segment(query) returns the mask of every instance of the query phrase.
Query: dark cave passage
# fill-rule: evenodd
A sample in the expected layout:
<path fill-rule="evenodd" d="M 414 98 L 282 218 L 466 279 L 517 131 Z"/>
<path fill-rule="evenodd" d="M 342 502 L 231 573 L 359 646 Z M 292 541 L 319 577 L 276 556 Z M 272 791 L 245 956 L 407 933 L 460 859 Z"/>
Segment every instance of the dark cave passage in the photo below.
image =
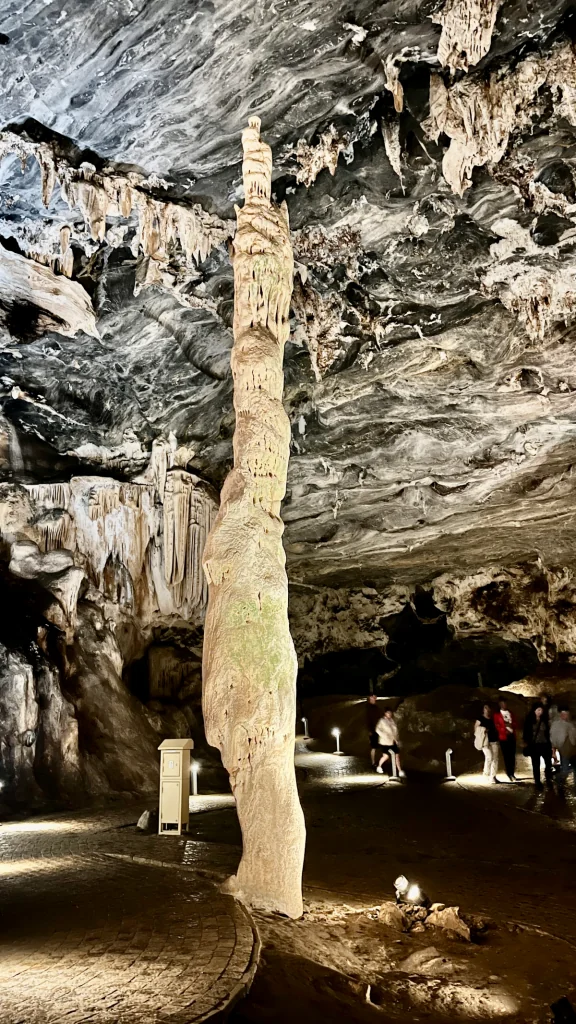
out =
<path fill-rule="evenodd" d="M 424 617 L 407 604 L 401 613 L 382 621 L 390 639 L 386 647 L 354 648 L 326 653 L 307 661 L 299 673 L 298 684 L 300 696 L 317 696 L 333 694 L 366 694 L 372 691 L 382 696 L 401 696 L 428 692 L 445 685 L 481 686 L 499 688 L 538 671 L 540 667 L 535 647 L 527 641 L 511 641 L 496 633 L 468 636 L 456 635 L 449 626 L 443 613 L 432 606 L 426 610 L 437 613 Z M 425 609 L 421 602 L 418 610 L 421 614 Z"/>

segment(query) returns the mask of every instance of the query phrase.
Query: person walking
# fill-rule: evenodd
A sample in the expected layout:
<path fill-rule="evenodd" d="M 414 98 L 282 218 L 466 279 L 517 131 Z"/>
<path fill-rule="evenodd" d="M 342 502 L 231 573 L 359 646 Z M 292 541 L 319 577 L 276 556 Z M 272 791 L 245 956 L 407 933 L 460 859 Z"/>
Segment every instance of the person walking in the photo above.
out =
<path fill-rule="evenodd" d="M 400 751 L 398 727 L 394 719 L 393 709 L 387 708 L 382 716 L 377 723 L 376 728 L 378 739 L 378 749 L 381 755 L 376 769 L 378 774 L 383 774 L 383 766 L 385 762 L 389 760 L 392 752 L 396 755 L 396 763 L 399 777 L 405 777 L 405 774 L 401 768 L 400 757 Z"/>
<path fill-rule="evenodd" d="M 550 738 L 552 747 L 558 750 L 560 757 L 560 767 L 558 775 L 559 791 L 563 795 L 568 775 L 572 769 L 574 776 L 574 786 L 576 790 L 576 723 L 572 720 L 569 708 L 561 707 L 558 712 L 550 727 Z"/>
<path fill-rule="evenodd" d="M 513 713 L 509 710 L 506 698 L 499 698 L 499 709 L 494 715 L 494 722 L 497 731 L 500 748 L 502 752 L 506 774 L 511 782 L 516 781 L 515 771 L 516 757 L 516 734 L 518 727 L 518 723 Z"/>
<path fill-rule="evenodd" d="M 366 710 L 366 723 L 368 732 L 370 749 L 370 755 L 372 766 L 376 765 L 378 754 L 378 737 L 376 729 L 377 724 L 382 716 L 381 710 L 378 706 L 376 694 L 370 693 L 367 699 Z"/>
<path fill-rule="evenodd" d="M 484 704 L 480 718 L 475 722 L 474 741 L 476 749 L 482 750 L 484 757 L 484 764 L 483 775 L 494 784 L 498 782 L 496 775 L 498 766 L 499 739 L 491 706 L 488 704 Z"/>
<path fill-rule="evenodd" d="M 524 745 L 524 753 L 531 758 L 535 787 L 538 792 L 542 792 L 541 772 L 540 765 L 543 758 L 545 767 L 545 778 L 548 786 L 552 786 L 552 769 L 551 762 L 552 748 L 550 740 L 550 726 L 544 706 L 539 702 L 531 709 L 526 718 L 523 731 Z"/>

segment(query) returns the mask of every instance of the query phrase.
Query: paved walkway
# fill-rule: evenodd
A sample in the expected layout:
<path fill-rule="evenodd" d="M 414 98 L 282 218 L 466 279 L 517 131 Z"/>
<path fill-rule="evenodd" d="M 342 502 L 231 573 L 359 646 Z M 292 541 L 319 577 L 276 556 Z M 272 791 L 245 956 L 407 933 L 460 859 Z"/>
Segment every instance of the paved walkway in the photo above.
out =
<path fill-rule="evenodd" d="M 139 835 L 134 828 L 141 805 L 99 814 L 60 815 L 5 824 L 0 829 L 0 1020 L 5 1024 L 190 1024 L 205 1019 L 245 992 L 255 971 L 259 943 L 250 917 L 238 903 L 217 891 L 205 871 L 203 875 L 181 868 L 186 850 L 186 839 Z"/>

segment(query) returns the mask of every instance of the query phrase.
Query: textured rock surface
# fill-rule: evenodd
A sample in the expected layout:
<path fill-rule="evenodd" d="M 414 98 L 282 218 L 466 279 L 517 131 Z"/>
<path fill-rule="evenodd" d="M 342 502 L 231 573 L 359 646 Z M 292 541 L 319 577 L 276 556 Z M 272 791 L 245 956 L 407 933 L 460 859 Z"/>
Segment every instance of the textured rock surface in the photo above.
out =
<path fill-rule="evenodd" d="M 9 4 L 3 28 L 10 41 L 2 48 L 5 129 L 1 219 L 5 244 L 55 260 L 65 243 L 73 252 L 72 274 L 90 293 L 101 339 L 46 333 L 41 315 L 15 316 L 9 295 L 2 356 L 6 430 L 22 454 L 17 476 L 60 478 L 65 469 L 114 463 L 124 476 L 137 473 L 154 438 L 170 430 L 193 450 L 191 468 L 220 485 L 231 459 L 231 269 L 222 239 L 231 232 L 232 202 L 241 192 L 236 140 L 248 110 L 257 107 L 275 151 L 277 196 L 288 200 L 300 281 L 287 354 L 286 407 L 293 425 L 293 447 L 286 510 L 288 563 L 292 579 L 332 585 L 420 581 L 443 572 L 516 561 L 538 550 L 549 563 L 565 560 L 574 545 L 571 477 L 574 377 L 570 333 L 574 289 L 571 259 L 574 209 L 571 120 L 574 62 L 564 4 L 551 0 L 537 11 L 521 2 L 357 5 L 353 24 L 343 6 L 314 1 L 279 12 L 261 4 L 243 20 L 235 3 L 202 8 L 187 19 L 177 7 L 45 5 L 26 16 Z M 462 196 L 450 170 L 454 145 L 465 146 L 473 181 Z M 538 309 L 522 281 L 537 280 Z M 465 69 L 453 84 L 449 68 Z M 238 75 L 246 81 L 238 103 Z M 29 154 L 24 175 L 19 160 Z"/>
<path fill-rule="evenodd" d="M 1 650 L 2 733 L 0 740 L 5 796 L 15 800 L 48 797 L 74 799 L 116 790 L 134 792 L 150 789 L 156 784 L 157 744 L 169 734 L 201 737 L 199 652 L 194 650 L 205 612 L 206 584 L 201 571 L 201 554 L 217 505 L 208 487 L 178 465 L 182 452 L 156 444 L 153 460 L 139 483 L 123 483 L 104 477 L 79 477 L 62 484 L 2 485 L 0 533 L 8 568 L 2 579 L 3 618 L 1 639 L 16 650 Z"/>
<path fill-rule="evenodd" d="M 120 644 L 125 685 L 160 702 L 162 686 L 197 697 L 201 605 L 187 601 L 187 556 L 181 547 L 190 477 L 219 490 L 232 462 L 233 405 L 231 372 L 233 277 L 228 251 L 242 185 L 237 141 L 249 113 L 258 113 L 274 154 L 274 197 L 288 206 L 295 263 L 294 290 L 286 350 L 284 403 L 291 425 L 291 456 L 283 514 L 294 633 L 300 659 L 347 648 L 377 648 L 396 660 L 388 621 L 414 605 L 415 587 L 427 587 L 448 625 L 468 640 L 484 636 L 531 646 L 542 661 L 570 661 L 576 652 L 573 629 L 575 372 L 576 82 L 573 10 L 566 0 L 455 0 L 355 3 L 297 0 L 289 5 L 239 0 L 185 10 L 172 2 L 8 3 L 1 28 L 2 114 L 0 153 L 0 467 L 8 506 L 24 485 L 63 485 L 84 494 L 99 475 L 112 496 L 122 487 L 156 487 L 158 450 L 172 452 L 171 492 L 161 482 L 149 516 L 128 505 L 123 529 L 136 532 L 111 543 L 113 588 L 135 592 Z M 37 537 L 27 527 L 2 550 L 2 580 L 36 609 L 31 637 L 51 606 L 69 645 L 79 629 L 69 617 L 84 599 L 84 579 L 103 596 L 103 565 L 86 559 L 68 536 L 69 505 L 42 502 Z M 148 557 L 162 546 L 165 569 L 153 572 Z M 162 713 L 147 706 L 148 719 L 157 736 Z M 44 655 L 49 670 L 62 671 L 50 652 Z"/>
<path fill-rule="evenodd" d="M 222 488 L 219 512 L 207 540 L 202 562 L 209 590 L 204 636 L 203 667 L 203 704 L 207 741 L 220 750 L 235 799 L 242 833 L 242 857 L 236 874 L 229 879 L 227 889 L 248 905 L 297 918 L 302 914 L 302 875 L 305 839 L 304 821 L 296 786 L 294 759 L 297 662 L 288 622 L 288 583 L 282 537 L 281 502 L 285 494 L 290 444 L 290 425 L 282 404 L 284 347 L 289 336 L 289 312 L 293 281 L 293 259 L 286 206 L 271 204 L 272 153 L 260 136 L 260 119 L 252 116 L 242 134 L 245 203 L 237 209 L 237 230 L 233 247 L 234 279 L 234 345 L 231 362 L 234 381 L 234 465 Z"/>

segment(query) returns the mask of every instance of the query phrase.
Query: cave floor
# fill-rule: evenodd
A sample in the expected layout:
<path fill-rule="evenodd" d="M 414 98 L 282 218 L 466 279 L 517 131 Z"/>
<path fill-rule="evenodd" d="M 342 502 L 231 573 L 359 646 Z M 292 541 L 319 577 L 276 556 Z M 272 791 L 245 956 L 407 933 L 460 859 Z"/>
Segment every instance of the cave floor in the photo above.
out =
<path fill-rule="evenodd" d="M 383 781 L 357 759 L 301 753 L 296 760 L 308 834 L 304 883 L 308 912 L 300 923 L 257 919 L 264 944 L 261 962 L 251 994 L 231 1015 L 235 1024 L 328 1020 L 364 1021 L 401 1020 L 484 1020 L 506 1015 L 502 1007 L 473 1002 L 479 992 L 500 985 L 515 999 L 514 1021 L 550 1021 L 549 1004 L 566 994 L 576 1007 L 576 801 L 571 793 L 564 802 L 552 791 L 536 797 L 524 759 L 519 759 L 519 784 L 486 785 L 479 775 L 465 776 L 456 783 L 444 783 L 420 776 L 399 784 Z M 401 873 L 418 882 L 433 901 L 459 906 L 463 912 L 489 916 L 498 926 L 484 947 L 473 947 L 474 968 L 462 964 L 462 950 L 471 944 L 446 942 L 437 928 L 422 935 L 397 935 L 371 922 L 369 908 L 393 897 L 393 880 Z M 442 954 L 448 973 L 422 979 L 424 998 L 417 988 L 393 997 L 390 991 L 378 1010 L 366 1002 L 367 984 L 394 985 L 398 963 L 411 954 L 432 949 Z M 199 817 L 196 835 L 221 843 L 234 835 L 233 808 Z M 474 999 L 449 995 L 450 979 L 459 970 L 461 980 L 468 979 L 475 991 Z M 446 998 L 444 1005 L 429 984 L 437 982 Z"/>
<path fill-rule="evenodd" d="M 136 834 L 135 823 L 143 807 L 130 804 L 102 811 L 55 815 L 2 823 L 0 830 L 0 1020 L 5 1024 L 81 1024 L 132 1024 L 161 1021 L 179 1024 L 200 1021 L 244 990 L 257 960 L 257 939 L 249 915 L 229 897 L 221 895 L 208 879 L 173 868 L 181 862 L 186 840 Z"/>
<path fill-rule="evenodd" d="M 338 1021 L 429 1021 L 508 1019 L 521 1022 L 550 1020 L 549 1004 L 565 994 L 576 1004 L 576 800 L 571 793 L 563 802 L 552 792 L 536 798 L 527 776 L 517 785 L 487 786 L 474 774 L 448 784 L 417 776 L 397 785 L 371 772 L 360 759 L 299 751 L 297 771 L 308 831 L 304 886 L 306 912 L 299 922 L 255 914 L 264 949 L 251 991 L 230 1013 L 233 1024 Z M 214 789 L 191 799 L 190 833 L 182 838 L 139 834 L 134 826 L 144 801 L 108 808 L 4 823 L 0 828 L 0 885 L 2 913 L 2 955 L 0 959 L 0 1019 L 7 1024 L 56 1022 L 105 1024 L 167 1021 L 176 1024 L 197 1020 L 211 999 L 213 1007 L 247 982 L 253 965 L 253 935 L 248 918 L 229 897 L 220 896 L 213 885 L 235 869 L 240 854 L 240 835 L 233 802 L 218 771 L 201 773 L 201 789 Z M 482 945 L 461 942 L 435 928 L 405 935 L 382 924 L 374 908 L 391 898 L 393 881 L 401 872 L 419 883 L 432 900 L 459 906 L 465 914 L 487 915 L 497 926 Z"/>

